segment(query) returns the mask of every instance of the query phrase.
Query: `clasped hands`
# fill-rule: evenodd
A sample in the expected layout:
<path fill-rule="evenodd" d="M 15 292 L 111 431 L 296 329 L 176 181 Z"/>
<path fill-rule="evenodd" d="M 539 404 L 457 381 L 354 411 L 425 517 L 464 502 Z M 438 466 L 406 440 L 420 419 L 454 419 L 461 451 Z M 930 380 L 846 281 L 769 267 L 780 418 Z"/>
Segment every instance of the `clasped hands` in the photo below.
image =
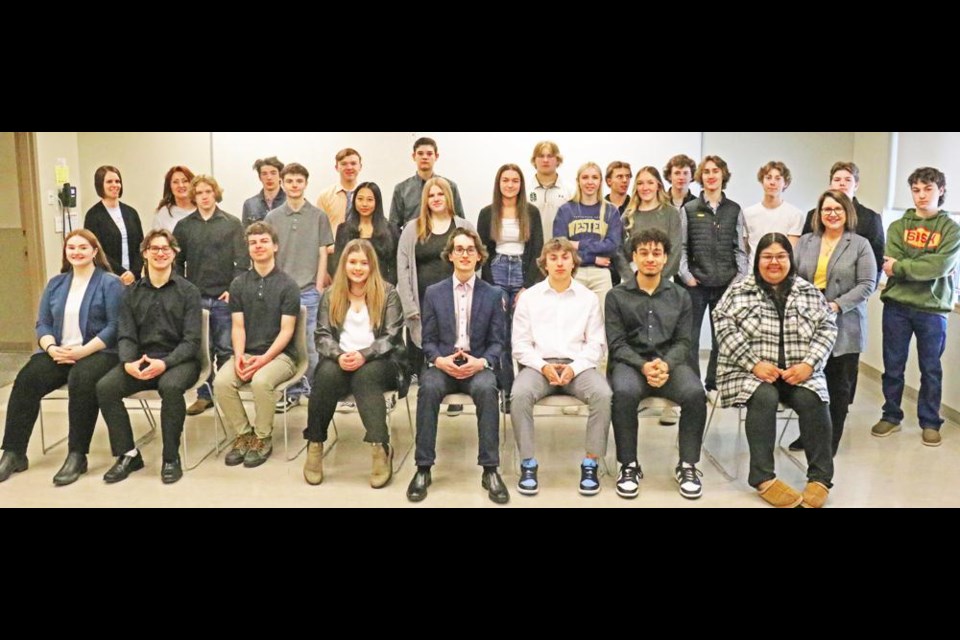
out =
<path fill-rule="evenodd" d="M 551 386 L 562 387 L 571 383 L 575 377 L 575 373 L 571 366 L 567 364 L 548 364 L 542 368 L 541 372 Z"/>
<path fill-rule="evenodd" d="M 473 357 L 461 348 L 455 353 L 446 357 L 438 357 L 434 362 L 434 366 L 443 372 L 457 380 L 465 380 L 470 378 L 482 371 L 485 367 L 484 360 Z M 458 366 L 455 361 L 466 361 Z"/>
<path fill-rule="evenodd" d="M 647 363 L 643 366 L 641 371 L 645 377 L 648 385 L 654 388 L 661 388 L 669 381 L 670 373 L 670 369 L 668 364 L 659 358 Z"/>
<path fill-rule="evenodd" d="M 809 379 L 813 374 L 813 368 L 809 365 L 805 363 L 800 363 L 786 369 L 780 369 L 776 366 L 768 362 L 761 361 L 753 369 L 753 375 L 763 382 L 773 384 L 779 379 L 791 385 L 795 386 L 801 384 Z"/>

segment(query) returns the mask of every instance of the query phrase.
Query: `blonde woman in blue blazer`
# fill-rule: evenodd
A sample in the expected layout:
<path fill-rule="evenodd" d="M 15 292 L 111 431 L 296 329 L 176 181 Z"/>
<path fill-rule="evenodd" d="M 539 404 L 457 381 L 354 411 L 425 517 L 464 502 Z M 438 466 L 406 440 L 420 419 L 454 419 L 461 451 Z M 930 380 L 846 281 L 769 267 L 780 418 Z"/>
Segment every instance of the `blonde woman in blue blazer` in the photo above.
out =
<path fill-rule="evenodd" d="M 62 273 L 52 278 L 44 291 L 39 310 L 36 333 L 40 349 L 18 374 L 8 404 L 0 467 L 0 482 L 28 468 L 27 447 L 44 396 L 66 384 L 69 390 L 69 452 L 66 462 L 54 478 L 54 484 L 61 486 L 71 484 L 87 471 L 87 455 L 99 412 L 96 390 L 96 383 L 118 363 L 117 348 L 118 314 L 124 287 L 119 277 L 113 274 L 96 236 L 88 230 L 82 229 L 69 233 L 64 242 Z"/>
<path fill-rule="evenodd" d="M 812 223 L 813 233 L 802 236 L 796 248 L 799 276 L 812 283 L 823 292 L 831 308 L 837 315 L 838 335 L 833 352 L 824 370 L 830 399 L 830 411 L 833 429 L 832 451 L 835 457 L 844 429 L 844 425 L 857 380 L 860 354 L 866 346 L 867 326 L 867 301 L 876 288 L 877 263 L 869 241 L 856 233 L 858 221 L 855 206 L 845 193 L 832 190 L 821 195 Z M 803 450 L 800 438 L 789 446 L 793 450 Z"/>

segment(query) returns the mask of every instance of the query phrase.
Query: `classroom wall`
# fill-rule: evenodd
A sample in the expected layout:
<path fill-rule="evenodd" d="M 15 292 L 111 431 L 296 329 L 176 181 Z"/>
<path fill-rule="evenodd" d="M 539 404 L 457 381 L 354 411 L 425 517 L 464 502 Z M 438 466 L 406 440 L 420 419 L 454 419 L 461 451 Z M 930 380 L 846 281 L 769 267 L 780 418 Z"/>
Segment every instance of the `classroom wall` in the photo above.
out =
<path fill-rule="evenodd" d="M 59 159 L 63 159 L 70 170 L 70 183 L 76 183 L 79 177 L 80 157 L 77 132 L 36 132 L 37 164 L 39 180 L 39 192 L 38 197 L 41 208 L 43 239 L 45 253 L 44 262 L 46 269 L 44 282 L 60 272 L 62 256 L 62 236 L 56 230 L 56 221 L 60 214 L 59 204 L 48 204 L 48 193 L 57 191 L 58 187 L 56 180 L 55 168 Z"/>

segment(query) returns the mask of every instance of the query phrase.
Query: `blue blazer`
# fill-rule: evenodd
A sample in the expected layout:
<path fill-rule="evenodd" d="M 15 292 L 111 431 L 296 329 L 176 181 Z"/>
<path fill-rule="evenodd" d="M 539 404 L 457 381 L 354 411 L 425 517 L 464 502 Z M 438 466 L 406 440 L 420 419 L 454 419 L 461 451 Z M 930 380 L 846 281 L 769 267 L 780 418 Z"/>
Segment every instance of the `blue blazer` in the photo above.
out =
<path fill-rule="evenodd" d="M 497 371 L 506 338 L 506 316 L 502 290 L 482 280 L 478 275 L 474 287 L 470 327 L 470 353 L 473 357 L 485 359 Z M 450 356 L 456 352 L 457 330 L 456 312 L 454 306 L 454 276 L 427 288 L 422 311 L 422 349 L 427 362 L 432 363 L 436 358 Z"/>
<path fill-rule="evenodd" d="M 125 289 L 119 278 L 97 267 L 86 290 L 82 301 L 79 316 L 80 327 L 85 344 L 97 336 L 107 345 L 106 351 L 115 353 L 117 346 L 118 321 L 120 304 Z M 46 335 L 52 335 L 59 345 L 62 339 L 62 330 L 65 308 L 73 277 L 73 270 L 50 279 L 41 300 L 36 327 L 37 340 Z"/>

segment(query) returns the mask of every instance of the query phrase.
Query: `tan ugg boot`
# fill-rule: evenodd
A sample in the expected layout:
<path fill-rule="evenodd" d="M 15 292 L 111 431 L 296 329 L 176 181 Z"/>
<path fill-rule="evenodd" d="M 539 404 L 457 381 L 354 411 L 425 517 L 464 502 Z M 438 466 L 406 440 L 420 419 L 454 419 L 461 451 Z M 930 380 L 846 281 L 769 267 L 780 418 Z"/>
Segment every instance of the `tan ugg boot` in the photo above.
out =
<path fill-rule="evenodd" d="M 323 479 L 323 467 L 324 445 L 322 442 L 309 442 L 307 449 L 307 455 L 304 470 L 304 477 L 307 483 L 314 486 L 322 484 Z"/>
<path fill-rule="evenodd" d="M 818 482 L 809 482 L 804 489 L 802 496 L 802 506 L 805 508 L 822 508 L 826 501 L 830 490 L 824 485 Z"/>
<path fill-rule="evenodd" d="M 371 488 L 378 489 L 385 487 L 390 481 L 392 477 L 392 471 L 393 449 L 387 445 L 376 443 L 372 445 L 372 471 L 370 479 Z"/>
<path fill-rule="evenodd" d="M 803 501 L 803 496 L 789 485 L 778 479 L 774 479 L 768 483 L 765 487 L 759 489 L 759 494 L 762 499 L 777 508 L 795 508 L 801 505 Z"/>

